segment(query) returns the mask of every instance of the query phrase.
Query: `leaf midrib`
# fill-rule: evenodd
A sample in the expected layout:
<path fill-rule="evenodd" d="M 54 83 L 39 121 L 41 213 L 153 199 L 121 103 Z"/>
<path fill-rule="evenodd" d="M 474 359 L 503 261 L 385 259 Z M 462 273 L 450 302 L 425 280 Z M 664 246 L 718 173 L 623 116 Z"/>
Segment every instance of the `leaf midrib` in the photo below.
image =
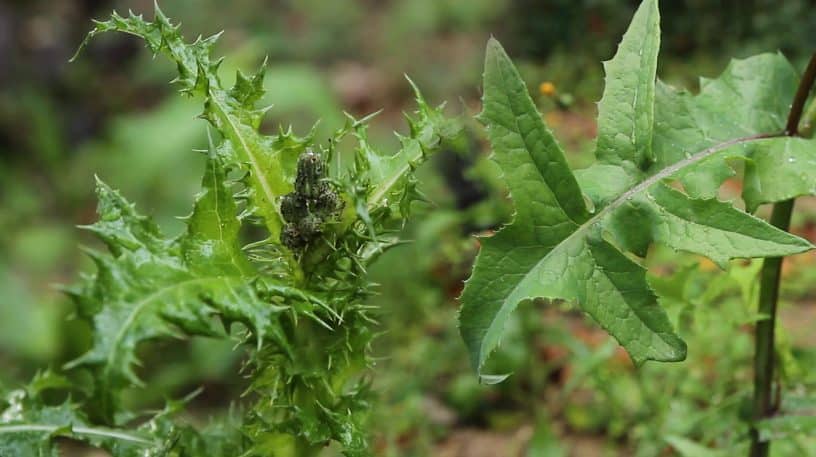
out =
<path fill-rule="evenodd" d="M 522 140 L 526 151 L 536 171 L 543 177 L 544 173 L 540 166 L 533 156 L 532 151 L 534 145 L 528 142 L 529 135 L 523 134 L 519 120 L 519 116 L 525 113 L 516 109 L 512 97 L 506 91 L 498 91 L 506 99 L 506 103 L 513 115 L 512 117 L 515 128 Z M 548 184 L 547 186 L 554 197 L 553 199 L 561 211 L 569 221 L 580 227 L 581 223 L 577 221 L 575 216 L 581 216 L 586 217 L 587 212 L 583 204 L 583 212 L 579 215 L 574 215 L 570 213 L 561 201 L 558 194 Z M 564 154 L 563 149 L 551 132 L 547 132 L 548 128 L 543 123 L 543 121 L 539 120 L 541 126 L 544 130 L 544 134 L 549 133 L 552 137 L 553 143 L 560 153 Z M 498 73 L 506 87 L 508 79 L 504 69 L 501 65 L 497 65 Z M 579 189 L 581 189 L 576 180 L 575 186 Z M 540 117 L 540 114 L 534 110 L 536 114 Z M 524 90 L 527 90 L 525 86 Z"/>
<path fill-rule="evenodd" d="M 652 153 L 653 134 L 654 128 L 654 106 L 652 103 L 650 117 L 651 128 L 647 138 L 643 140 L 646 144 L 644 145 L 638 144 L 637 128 L 638 124 L 637 119 L 633 119 L 631 137 L 633 146 L 635 147 L 635 157 L 641 161 L 645 159 L 653 163 Z M 646 37 L 640 47 L 639 60 L 641 68 L 647 64 L 650 58 L 657 60 L 657 52 L 652 56 L 644 52 L 651 40 L 656 38 L 659 49 L 660 33 L 658 29 L 655 34 L 650 28 L 658 25 L 659 29 L 659 24 L 648 20 L 646 25 L 646 29 L 644 33 Z M 646 75 L 642 72 L 637 72 L 638 80 L 635 86 L 632 107 L 633 113 L 637 113 L 637 109 L 638 103 L 643 86 L 651 86 L 653 92 L 654 90 L 654 73 Z M 650 15 L 658 14 L 656 8 L 656 3 L 650 3 Z M 638 157 L 638 154 L 642 151 L 638 151 L 638 146 L 643 146 L 645 157 Z"/>
<path fill-rule="evenodd" d="M 275 195 L 270 187 L 265 174 L 263 173 L 257 158 L 234 122 L 231 115 L 227 112 L 219 96 L 211 88 L 208 92 L 208 97 L 217 109 L 219 115 L 224 121 L 229 128 L 233 135 L 237 138 L 241 148 L 245 153 L 250 162 L 250 165 L 255 174 L 257 180 L 260 185 L 269 205 L 271 205 L 275 213 L 281 218 L 280 212 L 275 202 Z"/>
<path fill-rule="evenodd" d="M 111 430 L 96 428 L 72 426 L 70 430 L 75 434 L 110 438 L 137 443 L 145 445 L 155 445 L 156 443 L 132 434 Z M 0 434 L 11 433 L 42 432 L 52 433 L 62 428 L 61 426 L 28 423 L 20 424 L 0 426 Z"/>
<path fill-rule="evenodd" d="M 226 240 L 224 233 L 224 225 L 226 222 L 222 221 L 222 218 L 220 206 L 220 192 L 222 189 L 222 184 L 219 180 L 217 175 L 218 171 L 214 159 L 210 165 L 212 168 L 212 190 L 214 193 L 215 216 L 217 220 L 218 234 L 218 238 L 228 249 L 230 261 L 236 269 L 239 274 L 245 274 L 245 272 L 239 263 L 237 255 L 235 250 L 230 248 L 233 246 Z"/>
<path fill-rule="evenodd" d="M 395 173 L 393 173 L 392 177 L 383 182 L 383 185 L 378 186 L 369 198 L 367 204 L 369 212 L 378 204 L 388 192 L 404 175 L 410 171 L 411 164 L 410 159 L 403 165 L 399 167 Z M 420 154 L 417 158 L 421 158 L 421 151 Z M 421 146 L 418 148 L 422 151 Z"/>
<path fill-rule="evenodd" d="M 262 188 L 264 195 L 278 217 L 280 222 L 282 219 L 279 208 L 275 204 L 275 195 L 269 185 L 256 157 L 235 124 L 232 118 L 227 112 L 219 96 L 224 94 L 216 94 L 212 87 L 219 87 L 217 79 L 209 81 L 207 92 L 207 97 L 218 110 L 220 116 L 225 122 L 235 136 L 239 140 L 240 146 L 245 152 L 250 161 L 250 165 L 255 173 L 257 180 Z M 140 38 L 147 39 L 144 34 L 128 30 L 120 30 L 120 32 L 126 33 Z M 184 60 L 173 55 L 173 50 L 169 48 L 167 48 L 173 58 L 176 62 Z M 194 73 L 189 67 L 187 71 Z"/>

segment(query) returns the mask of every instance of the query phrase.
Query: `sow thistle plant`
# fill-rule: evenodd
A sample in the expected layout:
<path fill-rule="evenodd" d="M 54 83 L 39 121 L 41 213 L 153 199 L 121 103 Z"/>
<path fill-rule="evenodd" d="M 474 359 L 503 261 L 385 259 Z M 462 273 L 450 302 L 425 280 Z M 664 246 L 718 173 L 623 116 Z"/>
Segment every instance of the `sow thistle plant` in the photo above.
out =
<path fill-rule="evenodd" d="M 57 456 L 56 438 L 71 438 L 105 449 L 115 456 L 310 456 L 336 441 L 347 456 L 369 456 L 367 413 L 370 407 L 371 347 L 377 326 L 368 300 L 373 291 L 365 270 L 382 252 L 399 242 L 397 230 L 420 195 L 412 172 L 421 162 L 459 134 L 460 124 L 428 105 L 416 90 L 418 110 L 395 155 L 379 154 L 366 136 L 367 119 L 352 119 L 325 144 L 283 129 L 271 137 L 258 131 L 266 109 L 255 106 L 263 94 L 263 69 L 250 77 L 239 72 L 232 88 L 222 84 L 211 52 L 218 35 L 185 43 L 177 27 L 156 8 L 153 22 L 132 14 L 97 23 L 87 39 L 111 30 L 141 37 L 154 54 L 164 54 L 177 65 L 180 92 L 204 100 L 203 115 L 216 135 L 208 150 L 202 185 L 183 234 L 172 239 L 109 185 L 97 181 L 99 221 L 87 227 L 105 243 L 108 252 L 88 250 L 97 270 L 66 291 L 76 303 L 76 316 L 93 324 L 93 347 L 61 370 L 42 372 L 23 388 L 8 394 L 0 421 L 0 456 Z M 816 72 L 813 62 L 800 80 L 793 66 L 779 53 L 733 61 L 718 79 L 702 81 L 697 95 L 656 80 L 660 36 L 657 0 L 645 0 L 638 10 L 613 59 L 605 63 L 606 87 L 599 108 L 596 162 L 584 170 L 571 170 L 557 141 L 544 123 L 516 69 L 496 39 L 487 44 L 481 119 L 517 211 L 512 223 L 481 241 L 481 251 L 461 298 L 460 330 L 477 373 L 484 382 L 499 382 L 506 376 L 489 373 L 488 357 L 499 345 L 507 319 L 519 303 L 539 298 L 564 300 L 577 305 L 619 341 L 635 362 L 684 360 L 687 351 L 647 280 L 643 260 L 654 242 L 705 256 L 723 267 L 732 258 L 772 258 L 763 265 L 757 345 L 752 455 L 767 455 L 772 416 L 773 330 L 781 257 L 812 249 L 811 243 L 787 232 L 794 198 L 816 191 L 815 143 L 798 127 Z M 250 385 L 231 416 L 204 427 L 193 427 L 179 417 L 189 398 L 171 401 L 157 414 L 128 410 L 122 392 L 142 384 L 136 372 L 138 347 L 149 340 L 195 336 L 236 339 L 249 355 L 242 370 Z M 733 161 L 742 161 L 745 211 L 717 198 L 719 186 L 734 174 Z M 753 215 L 759 204 L 775 204 L 770 223 Z M 347 137 L 357 142 L 351 157 L 341 154 L 336 144 Z M 265 234 L 250 240 L 247 233 Z"/>
<path fill-rule="evenodd" d="M 212 60 L 212 49 L 218 35 L 186 43 L 178 29 L 157 7 L 153 22 L 132 14 L 97 23 L 86 41 L 103 32 L 118 31 L 141 37 L 154 54 L 164 54 L 179 67 L 176 83 L 183 94 L 204 99 L 203 115 L 219 139 L 211 142 L 199 193 L 182 235 L 171 239 L 118 192 L 101 181 L 97 183 L 99 221 L 87 227 L 105 243 L 108 252 L 88 251 L 97 269 L 67 291 L 76 304 L 76 315 L 93 325 L 93 347 L 60 372 L 44 371 L 27 386 L 8 395 L 0 426 L 0 455 L 25 457 L 58 455 L 55 437 L 67 437 L 106 449 L 115 456 L 312 456 L 334 440 L 348 456 L 368 455 L 366 416 L 369 410 L 370 348 L 375 332 L 375 313 L 366 302 L 374 290 L 365 273 L 369 264 L 398 241 L 396 230 L 409 214 L 411 203 L 420 198 L 412 172 L 430 155 L 459 134 L 459 122 L 444 118 L 441 107 L 430 107 L 416 90 L 417 114 L 409 120 L 410 134 L 400 137 L 400 150 L 391 155 L 378 153 L 367 137 L 367 119 L 352 119 L 325 144 L 319 144 L 311 134 L 300 138 L 288 130 L 269 136 L 258 131 L 265 111 L 255 105 L 263 93 L 263 69 L 250 77 L 238 72 L 234 86 L 226 88 L 217 74 L 220 60 Z M 176 417 L 184 410 L 184 401 L 171 401 L 158 415 L 128 410 L 122 402 L 123 391 L 142 384 L 136 372 L 138 347 L 145 341 L 194 336 L 237 339 L 250 353 L 242 374 L 250 380 L 248 389 L 234 418 L 197 430 Z M 356 142 L 352 159 L 340 154 L 335 145 L 348 138 Z M 247 240 L 243 226 L 257 226 L 265 236 Z M 70 394 L 54 404 L 54 390 Z"/>

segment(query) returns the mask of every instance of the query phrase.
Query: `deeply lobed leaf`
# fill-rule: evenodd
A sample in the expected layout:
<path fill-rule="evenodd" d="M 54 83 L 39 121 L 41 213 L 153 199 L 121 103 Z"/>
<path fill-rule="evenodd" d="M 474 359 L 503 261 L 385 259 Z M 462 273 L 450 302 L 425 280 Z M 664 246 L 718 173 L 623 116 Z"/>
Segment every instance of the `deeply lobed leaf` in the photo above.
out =
<path fill-rule="evenodd" d="M 684 160 L 699 151 L 738 138 L 775 134 L 783 130 L 791 101 L 796 89 L 798 77 L 792 65 L 780 54 L 762 54 L 742 60 L 733 60 L 722 74 L 714 80 L 701 79 L 699 93 L 695 95 L 661 83 L 657 83 L 655 133 L 654 143 L 658 160 L 654 170 L 659 170 Z M 681 181 L 687 194 L 697 198 L 714 198 L 723 181 L 735 174 L 725 159 L 733 157 L 740 157 L 754 149 L 753 145 L 749 143 L 729 148 L 678 172 L 674 177 Z M 765 141 L 784 142 L 783 137 Z"/>
<path fill-rule="evenodd" d="M 638 364 L 646 360 L 675 361 L 685 358 L 685 344 L 676 334 L 645 279 L 645 270 L 624 252 L 642 256 L 653 241 L 703 255 L 721 264 L 732 258 L 782 256 L 811 249 L 810 243 L 773 227 L 763 221 L 711 197 L 711 193 L 698 189 L 687 194 L 670 187 L 668 180 L 691 176 L 695 170 L 709 170 L 726 167 L 724 151 L 773 134 L 781 106 L 776 97 L 787 88 L 749 99 L 759 106 L 731 117 L 706 97 L 736 97 L 739 90 L 727 90 L 731 78 L 706 84 L 703 94 L 684 105 L 692 115 L 667 116 L 665 92 L 655 91 L 657 46 L 659 39 L 657 1 L 643 1 L 614 58 L 607 65 L 607 86 L 599 106 L 598 162 L 578 175 L 582 187 L 593 201 L 596 213 L 589 215 L 574 176 L 565 163 L 562 150 L 544 124 L 509 57 L 495 40 L 489 41 L 485 61 L 483 111 L 481 118 L 487 128 L 495 160 L 502 170 L 516 209 L 515 220 L 492 237 L 482 239 L 482 247 L 461 299 L 460 330 L 479 374 L 490 352 L 498 346 L 508 316 L 520 302 L 535 298 L 563 299 L 577 304 L 620 342 Z M 746 88 L 764 86 L 786 78 L 782 66 L 752 73 L 732 65 Z M 675 129 L 691 118 L 694 122 L 685 142 Z M 772 128 L 767 135 L 756 129 Z M 693 152 L 682 148 L 700 147 Z M 709 104 L 715 111 L 705 111 Z"/>
<path fill-rule="evenodd" d="M 100 181 L 97 186 L 100 221 L 88 227 L 107 244 L 110 255 L 91 252 L 98 271 L 70 294 L 79 305 L 80 314 L 93 320 L 95 328 L 93 347 L 67 366 L 90 365 L 100 368 L 99 381 L 107 403 L 103 409 L 112 415 L 115 398 L 108 398 L 120 387 L 139 382 L 132 368 L 136 362 L 135 351 L 140 342 L 160 337 L 175 336 L 181 331 L 187 334 L 218 335 L 222 332 L 216 317 L 226 322 L 241 321 L 254 331 L 259 341 L 270 333 L 275 317 L 282 309 L 260 299 L 253 285 L 254 269 L 240 250 L 235 203 L 224 182 L 225 174 L 216 157 L 211 157 L 201 185 L 205 189 L 198 197 L 185 234 L 176 239 L 165 239 L 151 219 L 141 215 L 118 193 Z"/>

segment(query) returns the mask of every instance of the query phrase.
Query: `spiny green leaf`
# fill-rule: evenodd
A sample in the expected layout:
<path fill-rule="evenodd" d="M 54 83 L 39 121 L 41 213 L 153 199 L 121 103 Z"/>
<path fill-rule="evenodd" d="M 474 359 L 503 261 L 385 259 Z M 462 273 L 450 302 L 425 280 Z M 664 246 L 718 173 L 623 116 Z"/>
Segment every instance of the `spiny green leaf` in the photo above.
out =
<path fill-rule="evenodd" d="M 481 116 L 494 149 L 493 158 L 502 169 L 517 211 L 513 222 L 492 237 L 483 239 L 481 251 L 462 296 L 460 328 L 475 367 L 480 372 L 490 352 L 498 346 L 508 316 L 519 302 L 535 298 L 564 299 L 578 304 L 624 346 L 637 364 L 646 360 L 675 361 L 685 358 L 686 345 L 674 334 L 670 323 L 645 280 L 645 269 L 622 252 L 644 255 L 652 241 L 704 255 L 722 264 L 730 258 L 786 255 L 811 249 L 811 244 L 715 199 L 696 199 L 668 186 L 666 180 L 718 155 L 723 149 L 751 141 L 756 137 L 731 138 L 668 163 L 662 149 L 655 148 L 655 163 L 642 171 L 650 140 L 658 137 L 650 125 L 654 76 L 640 75 L 636 83 L 622 72 L 639 73 L 640 51 L 629 40 L 657 43 L 658 29 L 653 23 L 656 19 L 655 2 L 647 1 L 640 8 L 612 64 L 607 67 L 609 85 L 603 98 L 611 110 L 618 99 L 641 100 L 633 91 L 643 95 L 647 101 L 630 116 L 605 115 L 603 135 L 610 139 L 599 138 L 599 163 L 581 175 L 598 210 L 589 216 L 573 173 L 567 168 L 562 151 L 544 124 L 515 68 L 497 41 L 489 41 L 485 63 L 483 110 Z M 625 136 L 629 141 L 611 141 L 619 135 Z"/>
<path fill-rule="evenodd" d="M 90 252 L 99 270 L 71 292 L 79 305 L 79 314 L 94 322 L 94 347 L 68 366 L 90 367 L 96 382 L 86 407 L 108 424 L 133 417 L 117 400 L 122 390 L 138 382 L 133 366 L 138 363 L 134 352 L 142 341 L 170 336 L 205 335 L 225 336 L 221 325 L 237 320 L 250 328 L 245 341 L 257 341 L 244 370 L 252 378 L 247 398 L 255 398 L 239 431 L 214 442 L 190 427 L 178 426 L 164 416 L 151 421 L 155 433 L 174 455 L 313 455 L 332 440 L 339 442 L 347 456 L 369 455 L 367 429 L 370 353 L 374 322 L 367 300 L 373 293 L 365 270 L 378 253 L 398 242 L 393 227 L 407 216 L 411 202 L 422 198 L 413 175 L 414 169 L 460 131 L 459 123 L 445 119 L 441 107 L 429 107 L 417 90 L 418 115 L 409 119 L 410 133 L 399 137 L 400 149 L 393 155 L 380 154 L 367 140 L 365 120 L 352 120 L 334 139 L 350 133 L 358 137 L 358 145 L 353 164 L 332 161 L 328 174 L 309 167 L 311 179 L 296 181 L 297 162 L 308 148 L 321 158 L 334 152 L 334 141 L 326 149 L 314 143 L 313 132 L 301 139 L 282 127 L 276 136 L 263 136 L 257 131 L 265 111 L 254 106 L 263 94 L 264 70 L 249 76 L 239 72 L 231 89 L 224 86 L 218 76 L 219 62 L 210 57 L 218 35 L 188 43 L 157 6 L 153 22 L 132 14 L 98 22 L 83 45 L 96 35 L 111 30 L 141 37 L 154 54 L 163 53 L 179 67 L 176 82 L 184 94 L 204 98 L 204 117 L 223 140 L 211 149 L 211 155 L 193 214 L 187 219 L 187 232 L 177 239 L 167 239 L 150 219 L 139 214 L 118 193 L 99 183 L 101 221 L 89 227 L 107 243 L 110 254 Z M 241 247 L 238 238 L 240 221 L 263 221 L 270 235 Z M 307 242 L 287 250 L 280 241 L 283 223 L 289 221 L 300 233 L 309 232 Z M 224 182 L 228 171 L 237 177 L 232 186 Z M 114 449 L 113 454 L 131 456 Z"/>
<path fill-rule="evenodd" d="M 298 148 L 280 146 L 285 143 L 291 143 L 291 132 L 282 133 L 278 136 L 263 136 L 258 130 L 262 117 L 266 110 L 257 108 L 255 104 L 263 94 L 264 67 L 250 78 L 238 71 L 235 85 L 230 89 L 224 88 L 217 73 L 220 62 L 211 60 L 212 49 L 220 34 L 187 44 L 178 30 L 156 5 L 154 21 L 145 21 L 141 15 L 130 14 L 127 18 L 114 13 L 108 21 L 99 21 L 83 43 L 83 47 L 95 36 L 103 32 L 114 31 L 131 34 L 142 38 L 153 53 L 164 53 L 177 64 L 179 76 L 176 80 L 185 94 L 204 96 L 205 110 L 203 115 L 223 136 L 225 141 L 217 150 L 228 165 L 248 172 L 245 181 L 247 189 L 244 195 L 251 202 L 247 213 L 262 218 L 273 240 L 278 240 L 283 223 L 279 208 L 278 198 L 291 191 L 294 174 L 294 163 L 298 155 L 305 147 L 306 140 L 301 141 Z"/>
<path fill-rule="evenodd" d="M 224 173 L 216 158 L 210 158 L 202 184 L 204 191 L 198 198 L 186 232 L 180 239 L 166 240 L 150 219 L 137 213 L 132 205 L 116 192 L 100 181 L 98 187 L 100 221 L 90 226 L 108 245 L 111 255 L 91 253 L 99 271 L 72 295 L 79 305 L 81 314 L 93 320 L 95 328 L 94 343 L 90 351 L 67 366 L 92 365 L 101 367 L 100 380 L 105 391 L 139 381 L 131 367 L 136 362 L 135 349 L 140 342 L 154 338 L 178 335 L 179 328 L 190 334 L 217 335 L 219 331 L 214 317 L 219 316 L 226 321 L 242 321 L 252 329 L 260 341 L 272 327 L 273 315 L 284 308 L 261 301 L 252 285 L 254 271 L 238 247 L 238 223 L 235 205 L 224 183 Z"/>
<path fill-rule="evenodd" d="M 160 411 L 132 430 L 116 429 L 92 425 L 78 405 L 68 401 L 55 405 L 47 405 L 40 396 L 43 390 L 64 388 L 59 376 L 52 373 L 46 373 L 37 376 L 26 388 L 12 392 L 5 401 L 9 405 L 0 417 L 0 454 L 4 457 L 55 457 L 60 456 L 55 438 L 64 437 L 106 450 L 116 457 L 147 457 L 221 455 L 241 455 L 246 449 L 246 439 L 242 437 L 232 417 L 219 421 L 213 421 L 199 432 L 186 425 L 177 425 L 173 418 L 198 391 L 181 400 L 172 400 Z"/>
<path fill-rule="evenodd" d="M 225 183 L 225 173 L 216 159 L 212 157 L 207 161 L 206 170 L 202 181 L 203 190 L 197 198 L 193 213 L 187 221 L 187 232 L 181 241 L 181 249 L 186 264 L 197 270 L 209 270 L 222 271 L 225 275 L 250 276 L 255 274 L 254 268 L 243 254 L 238 240 L 240 224 L 236 217 L 237 209 L 234 200 Z"/>
<path fill-rule="evenodd" d="M 430 107 L 414 83 L 408 79 L 414 91 L 417 108 L 415 117 L 405 115 L 409 125 L 409 132 L 407 136 L 397 134 L 401 147 L 396 153 L 388 155 L 378 152 L 368 140 L 367 131 L 367 119 L 357 120 L 350 118 L 350 122 L 339 135 L 343 135 L 348 131 L 353 131 L 358 143 L 355 168 L 347 179 L 357 184 L 363 182 L 369 184 L 365 190 L 365 199 L 360 201 L 359 211 L 367 215 L 383 210 L 406 217 L 407 213 L 406 203 L 417 198 L 413 173 L 431 154 L 437 151 L 461 133 L 461 124 L 444 116 L 444 104 L 437 107 Z"/>

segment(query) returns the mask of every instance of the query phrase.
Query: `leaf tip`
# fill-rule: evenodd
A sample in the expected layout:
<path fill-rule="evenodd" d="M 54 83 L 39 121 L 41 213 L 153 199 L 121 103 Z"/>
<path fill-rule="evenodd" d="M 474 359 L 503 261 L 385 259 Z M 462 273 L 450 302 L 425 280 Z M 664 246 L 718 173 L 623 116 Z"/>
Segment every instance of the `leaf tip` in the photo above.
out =
<path fill-rule="evenodd" d="M 493 385 L 501 383 L 511 376 L 513 373 L 501 374 L 485 374 L 479 373 L 478 375 L 480 384 L 485 385 Z"/>

